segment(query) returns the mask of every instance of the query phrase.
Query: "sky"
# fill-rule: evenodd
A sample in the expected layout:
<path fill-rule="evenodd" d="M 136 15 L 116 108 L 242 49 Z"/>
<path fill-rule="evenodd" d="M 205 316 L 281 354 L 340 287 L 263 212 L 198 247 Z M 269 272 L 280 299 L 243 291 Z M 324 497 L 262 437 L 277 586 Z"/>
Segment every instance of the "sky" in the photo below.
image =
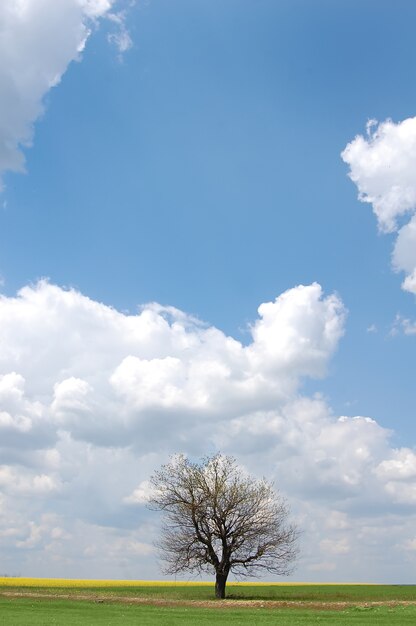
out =
<path fill-rule="evenodd" d="M 416 427 L 414 401 L 416 354 L 416 100 L 414 27 L 416 6 L 406 0 L 227 0 L 2 0 L 0 12 L 0 567 L 5 575 L 154 579 L 163 577 L 154 546 L 161 518 L 146 508 L 150 475 L 173 454 L 183 453 L 194 459 L 219 451 L 234 456 L 245 471 L 271 479 L 290 503 L 292 518 L 302 530 L 300 556 L 292 580 L 414 583 L 416 556 Z"/>

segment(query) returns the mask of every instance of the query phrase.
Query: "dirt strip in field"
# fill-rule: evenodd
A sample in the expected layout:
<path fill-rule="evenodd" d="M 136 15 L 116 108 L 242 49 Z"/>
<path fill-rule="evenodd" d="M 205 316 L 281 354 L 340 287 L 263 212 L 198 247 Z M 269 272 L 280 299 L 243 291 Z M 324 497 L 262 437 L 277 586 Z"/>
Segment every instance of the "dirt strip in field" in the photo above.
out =
<path fill-rule="evenodd" d="M 343 610 L 356 607 L 365 608 L 411 606 L 416 604 L 416 600 L 347 601 L 336 601 L 268 600 L 236 600 L 232 599 L 220 600 L 189 600 L 159 599 L 143 597 L 107 596 L 96 594 L 59 594 L 9 591 L 0 591 L 0 597 L 15 598 L 29 598 L 36 599 L 86 601 L 101 603 L 115 603 L 135 605 L 146 605 L 164 607 L 191 607 L 195 608 L 224 609 L 246 608 L 257 609 L 300 609 L 323 610 Z"/>

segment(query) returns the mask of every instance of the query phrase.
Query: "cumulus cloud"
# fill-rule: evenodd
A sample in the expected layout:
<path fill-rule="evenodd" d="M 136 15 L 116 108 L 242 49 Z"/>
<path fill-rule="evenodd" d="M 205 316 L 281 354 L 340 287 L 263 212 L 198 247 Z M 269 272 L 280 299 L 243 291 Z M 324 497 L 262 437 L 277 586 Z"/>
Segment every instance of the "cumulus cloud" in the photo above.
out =
<path fill-rule="evenodd" d="M 112 19 L 116 30 L 110 36 L 122 53 L 132 45 L 125 24 L 125 13 L 113 10 L 118 0 L 3 0 L 0 5 L 0 188 L 2 174 L 7 171 L 24 172 L 24 149 L 33 143 L 33 124 L 43 112 L 43 100 L 48 91 L 60 81 L 70 62 L 78 59 L 95 24 L 102 18 Z"/>
<path fill-rule="evenodd" d="M 381 233 L 397 233 L 392 260 L 394 269 L 407 273 L 401 287 L 405 290 L 416 294 L 416 183 L 414 174 L 416 167 L 416 118 L 410 118 L 398 123 L 388 120 L 379 124 L 373 120 L 368 123 L 366 136 L 359 135 L 346 146 L 341 156 L 350 168 L 350 177 L 358 188 L 360 201 L 372 204 Z"/>
<path fill-rule="evenodd" d="M 125 314 L 76 292 L 43 282 L 22 288 L 16 297 L 0 297 L 0 548 L 5 556 L 3 569 L 35 575 L 76 575 L 80 565 L 92 576 L 159 577 L 151 545 L 155 532 L 154 514 L 144 506 L 149 494 L 149 475 L 171 454 L 182 452 L 195 457 L 217 450 L 233 454 L 250 473 L 271 477 L 291 500 L 294 514 L 309 540 L 303 550 L 303 571 L 319 573 L 329 557 L 339 579 L 338 565 L 348 552 L 347 576 L 355 577 L 354 558 L 368 546 L 368 535 L 388 526 L 396 546 L 414 538 L 414 529 L 396 522 L 392 531 L 389 513 L 395 506 L 400 519 L 400 507 L 416 503 L 416 461 L 412 448 L 391 449 L 390 432 L 366 416 L 334 416 L 323 396 L 302 396 L 302 380 L 307 377 L 319 380 L 325 373 L 344 330 L 345 308 L 337 295 L 325 295 L 318 284 L 291 288 L 271 302 L 260 305 L 247 345 L 171 307 L 148 304 L 133 315 Z M 359 540 L 356 536 L 364 518 L 366 531 Z M 375 572 L 366 572 L 369 579 L 380 574 L 379 563 Z"/>
<path fill-rule="evenodd" d="M 27 472 L 19 471 L 12 466 L 0 466 L 0 486 L 4 494 L 14 495 L 18 494 L 31 495 L 44 495 L 60 489 L 59 480 L 51 476 L 45 474 L 37 475 Z"/>
<path fill-rule="evenodd" d="M 382 462 L 376 469 L 376 472 L 381 476 L 390 480 L 399 480 L 416 479 L 416 455 L 412 450 L 405 448 L 392 451 L 391 458 Z"/>
<path fill-rule="evenodd" d="M 152 494 L 152 487 L 150 481 L 142 481 L 136 489 L 128 496 L 123 499 L 124 502 L 128 504 L 147 504 L 149 501 Z"/>

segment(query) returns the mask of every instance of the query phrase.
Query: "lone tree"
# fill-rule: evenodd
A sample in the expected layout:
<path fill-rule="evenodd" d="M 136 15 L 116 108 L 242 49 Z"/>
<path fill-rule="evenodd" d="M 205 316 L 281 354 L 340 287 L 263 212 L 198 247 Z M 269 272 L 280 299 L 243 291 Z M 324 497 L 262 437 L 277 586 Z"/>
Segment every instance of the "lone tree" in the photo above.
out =
<path fill-rule="evenodd" d="M 180 455 L 174 457 L 151 477 L 152 493 L 149 503 L 150 509 L 164 511 L 165 517 L 158 548 L 165 563 L 165 573 L 174 574 L 187 571 L 216 573 L 215 596 L 224 599 L 227 578 L 231 570 L 239 576 L 259 575 L 263 571 L 280 575 L 288 575 L 292 570 L 292 564 L 298 552 L 296 545 L 299 532 L 295 525 L 288 522 L 289 509 L 286 502 L 274 489 L 272 484 L 264 479 L 259 480 L 245 474 L 232 457 L 216 454 L 195 463 Z"/>

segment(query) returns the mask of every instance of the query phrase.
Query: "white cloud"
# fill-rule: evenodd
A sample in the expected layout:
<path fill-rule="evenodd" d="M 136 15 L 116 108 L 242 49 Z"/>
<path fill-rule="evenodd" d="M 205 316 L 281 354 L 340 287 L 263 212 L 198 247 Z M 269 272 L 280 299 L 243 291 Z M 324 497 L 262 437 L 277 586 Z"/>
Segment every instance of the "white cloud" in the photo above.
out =
<path fill-rule="evenodd" d="M 346 147 L 341 156 L 350 167 L 350 177 L 357 186 L 360 200 L 372 204 L 373 210 L 377 218 L 379 227 L 382 232 L 398 232 L 393 254 L 393 267 L 398 271 L 404 271 L 407 275 L 402 285 L 403 289 L 416 294 L 416 183 L 414 174 L 416 167 L 416 118 L 410 118 L 396 124 L 390 120 L 380 123 L 372 121 L 367 125 L 367 138 L 359 135 Z M 404 223 L 408 217 L 408 222 Z"/>
<path fill-rule="evenodd" d="M 3 0 L 0 4 L 0 186 L 1 189 L 1 176 L 5 171 L 24 172 L 24 148 L 31 146 L 33 139 L 33 124 L 43 112 L 43 100 L 48 91 L 60 81 L 69 64 L 78 58 L 85 45 L 93 26 L 99 19 L 115 17 L 117 31 L 111 34 L 121 53 L 131 45 L 125 23 L 125 15 L 122 11 L 114 14 L 110 12 L 117 0 Z"/>
<path fill-rule="evenodd" d="M 72 415 L 78 416 L 83 415 L 91 410 L 88 404 L 87 396 L 92 390 L 90 386 L 87 382 L 75 377 L 70 377 L 54 385 L 53 400 L 51 404 L 51 414 L 59 420 L 65 421 L 66 418 Z"/>
<path fill-rule="evenodd" d="M 183 452 L 196 457 L 218 449 L 236 456 L 248 471 L 273 478 L 288 497 L 309 541 L 302 567 L 312 573 L 328 552 L 334 564 L 348 552 L 351 557 L 345 576 L 355 577 L 356 557 L 365 547 L 368 535 L 353 540 L 363 516 L 377 541 L 377 532 L 390 524 L 385 515 L 373 515 L 399 506 L 416 503 L 416 480 L 412 449 L 393 450 L 389 443 L 390 432 L 368 417 L 334 416 L 323 396 L 302 397 L 302 378 L 323 376 L 344 330 L 345 310 L 338 296 L 324 296 L 320 285 L 298 286 L 259 308 L 259 317 L 252 325 L 248 346 L 171 307 L 147 305 L 134 315 L 124 314 L 73 291 L 42 282 L 24 288 L 14 297 L 0 297 L 0 459 L 0 546 L 7 547 L 9 569 L 29 574 L 75 575 L 81 564 L 88 575 L 159 577 L 149 546 L 156 533 L 153 515 L 146 507 L 150 473 L 172 453 Z M 390 533 L 398 545 L 415 536 L 401 526 Z M 54 518 L 44 531 L 43 510 L 53 511 Z M 104 546 L 112 546 L 114 558 L 109 558 Z"/>
<path fill-rule="evenodd" d="M 59 479 L 45 474 L 33 475 L 27 471 L 18 470 L 10 466 L 0 466 L 0 486 L 4 493 L 14 495 L 24 494 L 25 496 L 30 495 L 46 495 L 52 492 L 57 492 L 60 488 Z"/>
<path fill-rule="evenodd" d="M 338 540 L 325 539 L 320 542 L 320 547 L 322 552 L 326 554 L 336 555 L 339 554 L 347 554 L 350 550 L 350 546 L 347 538 L 336 539 Z"/>
<path fill-rule="evenodd" d="M 48 550 L 48 541 L 67 540 L 71 538 L 69 534 L 64 531 L 61 527 L 55 525 L 58 520 L 57 516 L 52 514 L 42 514 L 39 523 L 31 521 L 28 522 L 24 529 L 18 530 L 17 534 L 23 533 L 23 538 L 16 541 L 16 547 L 22 549 L 32 549 L 43 544 Z"/>
<path fill-rule="evenodd" d="M 391 454 L 391 458 L 382 462 L 375 470 L 378 475 L 388 480 L 397 480 L 416 479 L 416 453 L 406 447 L 398 450 L 393 450 Z"/>
<path fill-rule="evenodd" d="M 29 534 L 24 540 L 20 540 L 15 543 L 18 548 L 32 548 L 39 544 L 42 538 L 43 530 L 42 526 L 36 524 L 30 521 L 29 526 Z"/>
<path fill-rule="evenodd" d="M 397 335 L 401 331 L 406 335 L 411 335 L 416 334 L 416 322 L 410 320 L 410 319 L 406 318 L 399 314 L 397 314 L 391 328 L 390 333 L 393 336 Z"/>
<path fill-rule="evenodd" d="M 152 493 L 152 487 L 150 481 L 142 481 L 136 489 L 128 496 L 123 499 L 124 502 L 128 504 L 146 504 L 149 500 Z"/>
<path fill-rule="evenodd" d="M 0 411 L 0 430 L 10 429 L 15 430 L 22 432 L 27 432 L 31 429 L 32 425 L 30 419 L 24 416 L 16 415 L 13 416 L 8 413 L 4 411 Z"/>
<path fill-rule="evenodd" d="M 318 283 L 308 286 L 300 286 L 281 295 L 276 301 L 262 304 L 258 310 L 260 319 L 251 327 L 254 341 L 250 349 L 250 357 L 257 364 L 261 362 L 264 369 L 273 372 L 285 373 L 294 371 L 296 376 L 305 375 L 319 377 L 325 374 L 325 369 L 329 358 L 332 354 L 343 332 L 344 311 L 340 301 L 334 294 L 322 300 L 322 290 Z"/>
<path fill-rule="evenodd" d="M 367 126 L 367 137 L 357 136 L 345 149 L 342 154 L 342 158 L 350 167 L 350 176 L 357 186 L 359 191 L 361 201 L 371 203 L 378 220 L 380 229 L 385 232 L 392 232 L 397 230 L 397 221 L 399 217 L 416 210 L 416 188 L 414 178 L 414 172 L 416 165 L 416 118 L 411 118 L 397 124 L 390 120 L 380 123 L 373 123 Z"/>
<path fill-rule="evenodd" d="M 351 527 L 348 517 L 345 512 L 338 511 L 333 509 L 329 514 L 326 520 L 325 524 L 328 529 L 333 530 L 345 530 Z"/>
<path fill-rule="evenodd" d="M 117 25 L 117 30 L 109 34 L 107 38 L 110 43 L 115 45 L 118 49 L 120 54 L 121 55 L 127 51 L 133 46 L 133 42 L 127 29 L 126 24 L 126 11 L 121 11 L 117 12 L 108 14 L 108 18 Z"/>
<path fill-rule="evenodd" d="M 396 502 L 405 505 L 413 506 L 416 505 L 416 486 L 415 482 L 406 483 L 408 482 L 388 481 L 385 487 L 387 492 L 392 498 Z"/>
<path fill-rule="evenodd" d="M 77 0 L 78 5 L 80 6 L 85 14 L 90 17 L 100 17 L 110 10 L 114 0 Z"/>
<path fill-rule="evenodd" d="M 408 291 L 412 293 L 416 293 L 416 268 L 413 272 L 406 277 L 402 284 L 402 288 L 406 291 Z"/>

